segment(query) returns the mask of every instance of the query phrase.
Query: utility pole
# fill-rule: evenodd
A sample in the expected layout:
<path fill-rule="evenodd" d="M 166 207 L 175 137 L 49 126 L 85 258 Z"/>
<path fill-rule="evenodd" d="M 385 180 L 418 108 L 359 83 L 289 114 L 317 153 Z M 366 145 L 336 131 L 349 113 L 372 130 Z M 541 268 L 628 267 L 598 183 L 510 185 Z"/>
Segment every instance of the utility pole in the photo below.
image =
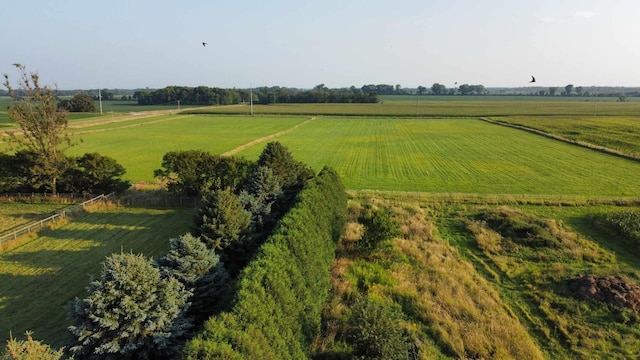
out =
<path fill-rule="evenodd" d="M 101 98 L 101 92 L 100 88 L 98 89 L 99 95 L 99 104 L 100 112 L 101 116 L 103 114 L 103 110 Z"/>
<path fill-rule="evenodd" d="M 252 117 L 253 115 L 253 107 L 252 90 L 252 85 L 250 82 L 250 111 Z"/>

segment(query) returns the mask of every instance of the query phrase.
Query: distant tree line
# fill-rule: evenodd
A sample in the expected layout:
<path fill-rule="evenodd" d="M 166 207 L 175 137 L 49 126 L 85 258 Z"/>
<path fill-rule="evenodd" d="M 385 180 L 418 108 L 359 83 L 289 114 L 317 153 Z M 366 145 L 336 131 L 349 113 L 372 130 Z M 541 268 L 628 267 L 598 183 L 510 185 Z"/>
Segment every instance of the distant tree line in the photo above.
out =
<path fill-rule="evenodd" d="M 201 86 L 196 87 L 170 86 L 161 89 L 150 91 L 136 91 L 133 96 L 139 105 L 155 105 L 174 104 L 178 102 L 185 105 L 227 105 L 239 103 L 244 99 L 249 100 L 249 91 L 243 90 L 229 89 Z"/>
<path fill-rule="evenodd" d="M 141 105 L 174 104 L 178 102 L 185 105 L 227 105 L 241 103 L 248 103 L 252 101 L 251 96 L 253 96 L 253 102 L 261 104 L 286 103 L 374 103 L 378 101 L 377 93 L 373 92 L 365 92 L 354 87 L 341 89 L 330 89 L 321 84 L 310 90 L 304 90 L 280 87 L 259 87 L 252 91 L 247 89 L 232 89 L 212 88 L 203 86 L 193 87 L 172 86 L 152 91 L 136 91 L 132 97 Z"/>

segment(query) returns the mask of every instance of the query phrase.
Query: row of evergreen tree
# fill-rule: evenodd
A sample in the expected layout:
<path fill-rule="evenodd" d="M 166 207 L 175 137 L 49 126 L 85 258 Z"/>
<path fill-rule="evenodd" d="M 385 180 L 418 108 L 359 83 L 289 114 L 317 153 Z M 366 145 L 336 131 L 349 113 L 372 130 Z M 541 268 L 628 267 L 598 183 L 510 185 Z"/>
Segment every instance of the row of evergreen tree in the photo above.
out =
<path fill-rule="evenodd" d="M 310 357 L 311 345 L 320 330 L 322 305 L 325 301 L 331 286 L 329 274 L 329 267 L 334 258 L 337 242 L 346 222 L 346 194 L 338 175 L 333 170 L 325 168 L 298 193 L 296 204 L 279 222 L 276 229 L 241 275 L 232 309 L 217 315 L 206 322 L 200 335 L 188 342 L 183 355 L 189 359 L 212 358 L 235 359 L 302 359 Z"/>

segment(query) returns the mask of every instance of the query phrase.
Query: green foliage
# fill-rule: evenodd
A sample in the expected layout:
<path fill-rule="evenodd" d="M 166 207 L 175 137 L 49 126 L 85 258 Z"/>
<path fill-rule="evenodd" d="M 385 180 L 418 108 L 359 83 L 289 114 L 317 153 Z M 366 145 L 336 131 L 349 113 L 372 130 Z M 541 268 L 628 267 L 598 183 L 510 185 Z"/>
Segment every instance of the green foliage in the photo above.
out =
<path fill-rule="evenodd" d="M 230 247 L 232 243 L 241 241 L 247 233 L 251 218 L 251 214 L 244 209 L 237 196 L 232 193 L 230 189 L 212 191 L 204 194 L 197 214 L 194 220 L 194 225 L 192 232 L 194 236 L 200 236 L 205 243 L 211 248 L 217 250 L 224 250 Z"/>
<path fill-rule="evenodd" d="M 87 153 L 80 157 L 60 157 L 60 165 L 62 172 L 57 179 L 56 188 L 57 192 L 99 194 L 126 190 L 131 184 L 121 178 L 127 171 L 115 159 L 95 153 Z M 26 150 L 22 150 L 13 155 L 0 154 L 0 164 L 3 170 L 0 176 L 0 191 L 9 192 L 36 192 L 48 189 L 48 178 L 44 171 L 36 153 Z"/>
<path fill-rule="evenodd" d="M 26 340 L 18 340 L 12 337 L 7 342 L 5 353 L 0 358 L 3 360 L 57 360 L 62 358 L 62 350 L 53 350 L 49 345 L 43 344 L 39 341 L 32 339 L 32 332 L 25 332 Z"/>
<path fill-rule="evenodd" d="M 58 103 L 58 107 L 67 111 L 72 112 L 96 112 L 96 107 L 93 98 L 86 94 L 76 94 L 70 99 L 66 100 L 62 100 Z"/>
<path fill-rule="evenodd" d="M 265 147 L 258 160 L 258 165 L 270 168 L 275 176 L 279 178 L 283 188 L 288 189 L 302 186 L 307 179 L 313 177 L 313 170 L 309 168 L 303 163 L 296 161 L 287 148 L 278 142 L 270 142 Z"/>
<path fill-rule="evenodd" d="M 168 253 L 159 258 L 156 262 L 164 277 L 173 277 L 182 283 L 193 295 L 188 299 L 191 304 L 188 309 L 188 315 L 198 324 L 205 320 L 219 304 L 220 297 L 228 284 L 229 276 L 218 256 L 213 249 L 209 249 L 199 238 L 194 237 L 190 234 L 185 234 L 177 238 L 170 239 L 170 249 Z"/>
<path fill-rule="evenodd" d="M 261 231 L 274 216 L 270 216 L 272 211 L 272 205 L 282 196 L 282 191 L 279 178 L 273 174 L 272 169 L 261 165 L 250 175 L 245 186 L 239 195 L 241 202 L 246 210 L 251 213 L 252 228 L 256 231 Z"/>
<path fill-rule="evenodd" d="M 640 211 L 628 210 L 627 211 L 611 212 L 607 213 L 602 216 L 607 224 L 609 226 L 622 235 L 626 237 L 630 240 L 639 244 L 640 246 Z"/>
<path fill-rule="evenodd" d="M 352 345 L 354 358 L 359 359 L 379 359 L 384 360 L 399 359 L 407 359 L 409 355 L 410 343 L 408 336 L 399 324 L 402 317 L 402 312 L 399 305 L 391 301 L 369 295 L 358 299 L 351 308 L 351 313 L 348 323 L 347 337 Z"/>
<path fill-rule="evenodd" d="M 167 182 L 167 188 L 171 193 L 193 196 L 200 196 L 210 190 L 233 188 L 237 187 L 245 178 L 250 169 L 254 166 L 252 162 L 239 158 L 214 155 L 201 150 L 189 150 L 185 151 L 170 151 L 163 156 L 162 169 L 154 170 L 154 176 Z"/>
<path fill-rule="evenodd" d="M 71 317 L 75 319 L 75 324 L 69 328 L 72 338 L 68 351 L 73 357 L 91 359 L 110 359 L 133 358 L 144 359 L 175 358 L 176 342 L 191 325 L 182 317 L 190 294 L 179 281 L 173 278 L 163 278 L 159 270 L 152 265 L 151 261 L 141 255 L 123 253 L 110 255 L 103 264 L 103 269 L 99 278 L 92 281 L 87 288 L 87 298 L 74 300 L 71 305 Z"/>
<path fill-rule="evenodd" d="M 201 334 L 187 344 L 185 351 L 186 358 L 273 359 L 299 359 L 308 357 L 312 341 L 320 329 L 320 309 L 328 294 L 330 287 L 328 270 L 334 256 L 336 242 L 344 227 L 346 219 L 346 194 L 338 176 L 333 170 L 324 169 L 317 177 L 307 183 L 299 194 L 295 205 L 279 222 L 274 233 L 261 248 L 254 261 L 243 271 L 232 311 L 210 319 Z"/>
<path fill-rule="evenodd" d="M 66 110 L 58 110 L 56 97 L 54 91 L 46 86 L 41 86 L 38 73 L 27 73 L 26 66 L 19 64 L 14 64 L 20 73 L 19 89 L 14 89 L 9 81 L 8 75 L 5 74 L 5 85 L 10 95 L 15 101 L 7 110 L 8 116 L 19 125 L 22 131 L 19 137 L 10 132 L 10 139 L 21 148 L 29 151 L 36 155 L 35 159 L 39 172 L 44 179 L 43 186 L 49 191 L 55 193 L 57 180 L 64 170 L 66 163 L 64 157 L 64 148 L 72 145 L 66 130 L 68 123 Z"/>
<path fill-rule="evenodd" d="M 374 209 L 370 208 L 364 212 L 364 213 L 358 220 L 364 227 L 364 233 L 358 244 L 359 247 L 365 250 L 371 250 L 377 248 L 379 244 L 385 241 L 401 235 L 400 226 L 398 222 L 392 217 L 390 212 L 387 208 Z"/>
<path fill-rule="evenodd" d="M 59 187 L 62 192 L 81 193 L 98 194 L 124 191 L 130 186 L 129 182 L 122 179 L 126 171 L 115 159 L 95 153 L 87 153 L 80 157 L 70 159 L 73 165 L 69 167 L 61 177 Z"/>

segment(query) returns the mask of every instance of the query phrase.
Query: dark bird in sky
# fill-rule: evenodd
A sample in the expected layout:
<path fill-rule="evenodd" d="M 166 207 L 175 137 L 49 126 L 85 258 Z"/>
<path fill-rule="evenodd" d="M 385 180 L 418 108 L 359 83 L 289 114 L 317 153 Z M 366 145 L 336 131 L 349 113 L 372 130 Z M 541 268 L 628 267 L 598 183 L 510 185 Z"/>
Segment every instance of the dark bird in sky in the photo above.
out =
<path fill-rule="evenodd" d="M 529 83 L 533 83 L 537 81 L 536 80 L 534 76 L 532 74 L 531 78 L 532 78 L 530 82 L 529 80 Z"/>
<path fill-rule="evenodd" d="M 206 42 L 202 42 L 202 44 L 205 48 L 207 45 L 207 43 Z"/>

